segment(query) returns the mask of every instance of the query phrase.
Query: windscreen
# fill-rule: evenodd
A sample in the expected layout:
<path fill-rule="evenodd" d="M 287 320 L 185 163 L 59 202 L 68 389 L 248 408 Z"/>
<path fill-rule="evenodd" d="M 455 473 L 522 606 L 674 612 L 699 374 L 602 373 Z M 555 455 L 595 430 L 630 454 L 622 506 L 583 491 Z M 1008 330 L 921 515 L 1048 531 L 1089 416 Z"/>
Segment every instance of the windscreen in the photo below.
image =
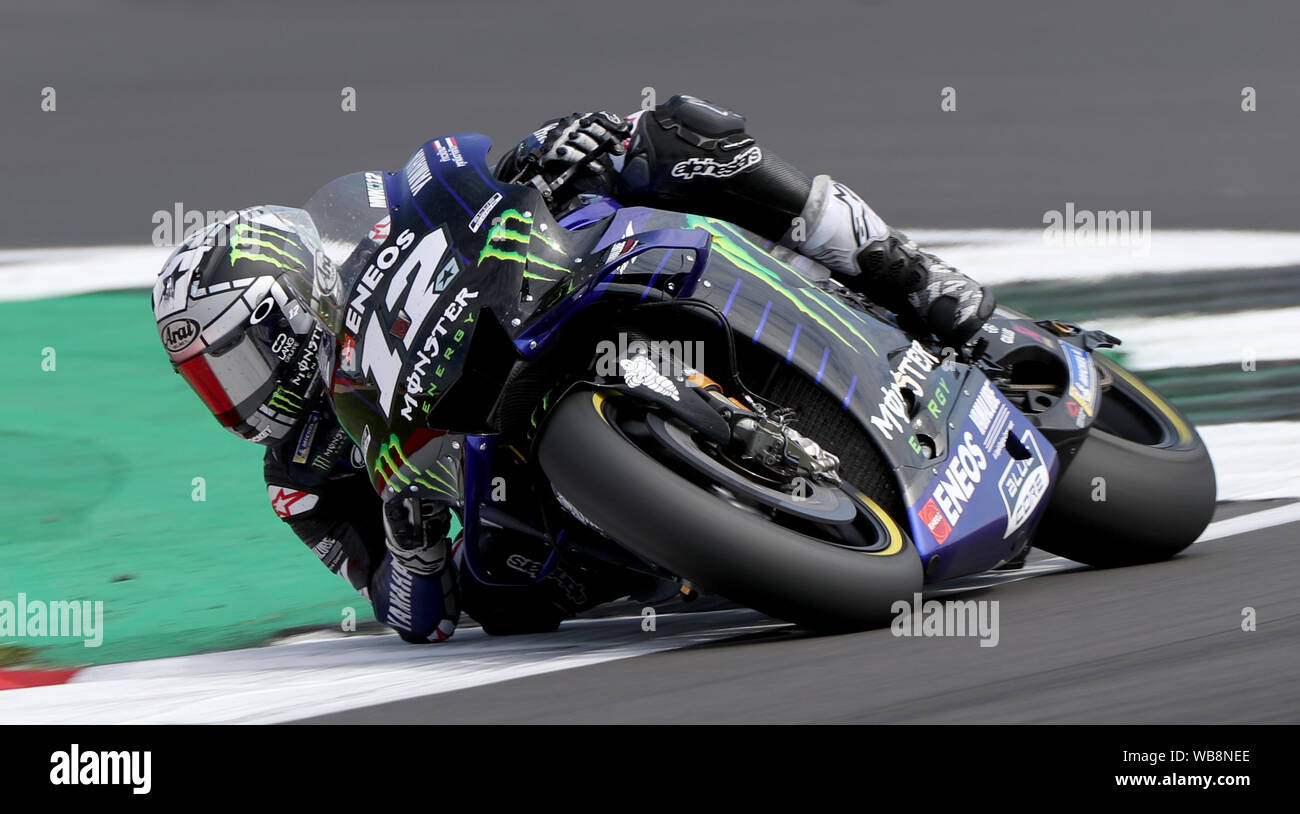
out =
<path fill-rule="evenodd" d="M 336 336 L 342 333 L 341 315 L 346 311 L 346 298 L 374 253 L 388 237 L 390 220 L 383 171 L 365 171 L 343 176 L 323 186 L 309 199 L 304 208 L 313 221 L 325 253 L 337 273 L 338 280 L 318 281 L 321 291 L 328 295 L 329 302 L 317 304 L 317 313 Z"/>

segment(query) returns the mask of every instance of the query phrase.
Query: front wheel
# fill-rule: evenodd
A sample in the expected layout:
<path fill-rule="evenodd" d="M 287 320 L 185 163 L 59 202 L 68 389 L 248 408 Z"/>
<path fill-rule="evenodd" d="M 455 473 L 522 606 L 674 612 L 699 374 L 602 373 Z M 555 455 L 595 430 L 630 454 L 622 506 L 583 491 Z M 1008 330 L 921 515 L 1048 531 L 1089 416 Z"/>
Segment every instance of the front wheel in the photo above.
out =
<path fill-rule="evenodd" d="M 785 620 L 820 629 L 864 628 L 888 624 L 894 601 L 909 600 L 923 582 L 921 562 L 908 536 L 880 506 L 853 488 L 820 490 L 802 502 L 791 503 L 789 494 L 752 480 L 745 482 L 705 440 L 696 439 L 687 428 L 647 411 L 634 399 L 611 392 L 575 391 L 554 408 L 540 434 L 536 455 L 554 489 L 571 510 L 632 552 L 707 591 Z"/>
<path fill-rule="evenodd" d="M 1054 489 L 1048 511 L 1036 535 L 1035 546 L 1055 554 L 1098 567 L 1124 566 L 1168 559 L 1192 544 L 1208 525 L 1215 505 L 1216 487 L 1213 465 L 1205 444 L 1188 420 L 1166 399 L 1114 361 L 1099 355 L 1093 357 L 1114 382 L 1103 396 L 1100 411 L 1081 448 Z"/>

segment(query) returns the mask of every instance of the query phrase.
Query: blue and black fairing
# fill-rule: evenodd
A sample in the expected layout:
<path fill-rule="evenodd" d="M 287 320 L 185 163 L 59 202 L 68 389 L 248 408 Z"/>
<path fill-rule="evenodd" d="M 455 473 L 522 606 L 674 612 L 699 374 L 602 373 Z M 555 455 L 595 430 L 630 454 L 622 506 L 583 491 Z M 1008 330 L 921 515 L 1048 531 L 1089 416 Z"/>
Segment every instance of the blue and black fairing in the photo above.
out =
<path fill-rule="evenodd" d="M 720 219 L 639 207 L 619 208 L 607 199 L 593 202 L 604 232 L 592 249 L 618 259 L 633 245 L 643 253 L 618 264 L 619 274 L 596 288 L 637 279 L 645 290 L 709 302 L 725 316 L 738 341 L 758 346 L 797 369 L 838 403 L 877 443 L 895 472 L 916 545 L 932 581 L 988 569 L 1021 550 L 1038 519 L 1057 463 L 1054 450 L 1025 416 L 1005 399 L 978 369 L 953 361 L 946 363 L 889 322 L 846 302 L 826 280 L 830 272 L 815 262 L 778 248 L 754 234 Z M 657 244 L 658 236 L 680 229 L 708 235 L 705 267 L 697 274 L 683 275 L 682 257 L 696 255 Z M 563 223 L 576 225 L 596 222 L 583 209 L 565 216 Z M 977 407 L 994 415 L 972 417 Z"/>
<path fill-rule="evenodd" d="M 376 192 L 359 187 L 350 206 L 391 221 L 360 245 L 343 269 L 336 306 L 341 322 L 333 391 L 340 419 L 363 448 L 373 482 L 388 495 L 411 489 L 459 501 L 461 485 L 449 468 L 441 430 L 485 434 L 484 419 L 515 361 L 542 353 L 570 316 L 607 297 L 635 304 L 649 299 L 688 298 L 704 301 L 722 313 L 738 341 L 758 346 L 795 368 L 832 398 L 878 444 L 895 473 L 916 545 L 932 581 L 990 568 L 1020 548 L 1037 521 L 1056 466 L 1055 453 L 1030 422 L 973 367 L 941 361 L 889 322 L 850 304 L 825 283 L 826 269 L 722 220 L 598 200 L 556 222 L 534 189 L 493 179 L 486 161 L 488 138 L 463 134 L 428 141 L 399 172 L 382 173 L 383 211 L 370 211 Z"/>
<path fill-rule="evenodd" d="M 540 308 L 575 284 L 570 259 L 582 252 L 585 236 L 558 228 L 535 190 L 493 179 L 485 159 L 491 141 L 477 134 L 460 134 L 427 141 L 399 172 L 355 173 L 324 188 L 307 207 L 317 222 L 340 223 L 338 242 L 354 246 L 341 268 L 333 304 L 338 357 L 333 369 L 333 398 L 340 420 L 365 451 L 368 469 L 377 488 L 391 494 L 390 486 L 433 490 L 458 501 L 457 485 L 445 482 L 436 468 L 424 448 L 446 431 L 483 431 L 487 408 L 517 356 L 512 340 Z M 379 178 L 377 189 L 367 176 Z"/>

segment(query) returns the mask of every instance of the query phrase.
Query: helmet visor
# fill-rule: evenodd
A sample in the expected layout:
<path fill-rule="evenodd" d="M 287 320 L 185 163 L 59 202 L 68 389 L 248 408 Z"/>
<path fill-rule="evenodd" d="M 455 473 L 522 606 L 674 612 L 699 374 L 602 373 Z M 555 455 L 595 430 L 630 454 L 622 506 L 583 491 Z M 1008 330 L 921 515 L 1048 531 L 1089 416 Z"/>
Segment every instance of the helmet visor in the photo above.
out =
<path fill-rule="evenodd" d="M 262 343 L 246 332 L 227 350 L 200 354 L 178 365 L 177 370 L 223 425 L 232 429 L 244 423 L 263 401 L 267 388 L 276 381 L 275 360 L 266 358 Z"/>

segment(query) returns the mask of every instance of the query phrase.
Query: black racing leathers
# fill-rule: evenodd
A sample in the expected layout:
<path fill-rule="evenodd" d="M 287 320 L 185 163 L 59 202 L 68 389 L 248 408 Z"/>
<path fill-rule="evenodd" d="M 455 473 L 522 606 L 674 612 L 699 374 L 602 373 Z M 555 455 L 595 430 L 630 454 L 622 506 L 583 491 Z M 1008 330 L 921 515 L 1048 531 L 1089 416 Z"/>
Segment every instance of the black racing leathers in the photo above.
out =
<path fill-rule="evenodd" d="M 371 602 L 377 620 L 395 629 L 407 642 L 437 642 L 452 635 L 441 614 L 448 608 L 460 607 L 489 633 L 503 634 L 551 631 L 565 618 L 628 593 L 654 588 L 654 581 L 594 562 L 563 557 L 540 582 L 530 583 L 531 578 L 540 576 L 551 549 L 530 538 L 500 529 L 483 531 L 479 567 L 488 582 L 514 583 L 497 585 L 480 583 L 462 553 L 459 535 L 453 548 L 453 581 L 424 576 L 395 564 L 385 541 L 383 505 L 366 472 L 361 454 L 338 422 L 324 396 L 307 410 L 300 426 L 281 445 L 268 447 L 263 464 L 271 508 L 331 571 L 339 575 Z M 446 596 L 448 590 L 458 591 L 459 596 Z"/>
<path fill-rule="evenodd" d="M 604 156 L 597 172 L 579 172 L 555 191 L 554 207 L 562 210 L 576 200 L 579 192 L 610 195 L 623 203 L 687 211 L 729 220 L 824 264 L 839 282 L 899 314 L 910 330 L 928 331 L 947 344 L 959 346 L 967 342 L 994 311 L 993 294 L 934 256 L 920 250 L 906 235 L 891 228 L 851 189 L 823 174 L 812 179 L 766 149 L 747 133 L 744 117 L 696 97 L 677 95 L 662 104 L 627 117 L 635 122 L 622 154 Z M 550 121 L 503 158 L 496 171 L 503 180 L 512 180 L 526 172 L 547 133 L 569 121 L 571 117 Z"/>
<path fill-rule="evenodd" d="M 385 544 L 382 503 L 368 478 L 360 452 L 340 425 L 324 397 L 308 412 L 297 431 L 279 445 L 268 448 L 264 460 L 264 472 L 272 509 L 334 574 L 338 574 L 372 603 L 376 619 L 394 628 L 405 639 L 412 642 L 439 641 L 449 637 L 455 626 L 442 623 L 444 608 L 456 606 L 454 581 L 418 575 L 395 564 Z"/>

